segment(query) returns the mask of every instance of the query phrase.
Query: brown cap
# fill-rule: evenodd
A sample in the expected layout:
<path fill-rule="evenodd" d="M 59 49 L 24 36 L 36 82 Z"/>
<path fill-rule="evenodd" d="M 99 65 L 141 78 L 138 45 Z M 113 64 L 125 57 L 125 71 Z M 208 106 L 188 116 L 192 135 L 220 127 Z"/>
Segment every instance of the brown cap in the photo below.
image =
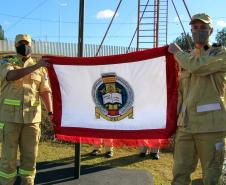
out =
<path fill-rule="evenodd" d="M 17 35 L 16 36 L 15 43 L 17 43 L 22 40 L 24 40 L 30 43 L 33 42 L 31 40 L 31 36 L 27 34 L 19 34 Z"/>
<path fill-rule="evenodd" d="M 198 13 L 200 14 L 195 14 L 194 17 L 193 15 L 189 24 L 193 24 L 196 20 L 199 20 L 207 24 L 211 24 L 210 25 L 212 24 L 212 20 L 211 17 L 204 13 Z"/>

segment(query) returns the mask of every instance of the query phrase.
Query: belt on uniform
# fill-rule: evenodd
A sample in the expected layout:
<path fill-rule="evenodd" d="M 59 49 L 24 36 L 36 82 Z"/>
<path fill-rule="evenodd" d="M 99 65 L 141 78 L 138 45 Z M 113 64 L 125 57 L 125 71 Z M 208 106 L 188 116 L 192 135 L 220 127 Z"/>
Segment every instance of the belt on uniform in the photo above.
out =
<path fill-rule="evenodd" d="M 3 102 L 3 104 L 9 105 L 20 106 L 21 102 L 21 100 L 17 100 L 13 99 L 5 98 Z"/>
<path fill-rule="evenodd" d="M 197 112 L 204 112 L 216 110 L 221 110 L 221 106 L 220 103 L 213 103 L 209 104 L 206 104 L 197 106 L 196 108 Z"/>

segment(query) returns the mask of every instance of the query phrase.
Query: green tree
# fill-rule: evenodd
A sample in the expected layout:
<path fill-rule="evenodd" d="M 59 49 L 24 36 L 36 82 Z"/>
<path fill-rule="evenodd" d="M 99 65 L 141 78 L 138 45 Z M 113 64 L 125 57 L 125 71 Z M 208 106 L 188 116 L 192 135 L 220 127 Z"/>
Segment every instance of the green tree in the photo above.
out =
<path fill-rule="evenodd" d="M 1 25 L 0 26 L 0 40 L 5 40 L 4 31 Z"/>
<path fill-rule="evenodd" d="M 220 32 L 219 30 L 216 36 L 216 41 L 224 46 L 226 46 L 226 28 L 223 28 Z"/>
<path fill-rule="evenodd" d="M 189 41 L 191 45 L 191 47 L 194 47 L 194 44 L 192 38 L 189 33 L 183 34 L 185 33 L 181 33 L 181 35 L 177 37 L 175 41 L 173 42 L 176 42 L 181 48 L 182 49 L 185 51 L 190 51 L 191 49 L 188 42 Z"/>

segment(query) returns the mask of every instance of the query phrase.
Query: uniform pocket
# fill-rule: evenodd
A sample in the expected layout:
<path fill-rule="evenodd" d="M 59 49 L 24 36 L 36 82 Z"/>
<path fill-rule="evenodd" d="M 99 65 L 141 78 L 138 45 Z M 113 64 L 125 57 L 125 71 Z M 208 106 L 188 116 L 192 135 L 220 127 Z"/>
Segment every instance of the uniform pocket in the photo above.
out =
<path fill-rule="evenodd" d="M 177 126 L 184 126 L 184 115 L 183 114 L 185 113 L 179 113 L 177 121 Z"/>
<path fill-rule="evenodd" d="M 185 104 L 182 104 L 180 112 L 178 116 L 177 122 L 177 126 L 180 126 L 185 127 L 186 125 L 186 109 L 187 109 Z"/>
<path fill-rule="evenodd" d="M 31 77 L 32 89 L 37 90 L 38 90 L 41 82 L 41 76 L 37 74 L 31 74 Z"/>
<path fill-rule="evenodd" d="M 11 105 L 2 105 L 1 108 L 0 116 L 2 119 L 6 119 L 11 118 L 9 119 L 10 121 L 12 117 L 13 118 L 15 114 L 14 115 L 15 111 L 15 107 L 14 109 L 15 106 Z"/>
<path fill-rule="evenodd" d="M 222 165 L 224 160 L 224 156 L 225 150 L 224 143 L 220 142 L 218 143 L 216 143 L 215 146 L 215 153 L 213 161 L 213 165 L 214 164 L 218 167 Z"/>
<path fill-rule="evenodd" d="M 31 106 L 33 107 L 37 107 L 40 103 L 39 98 L 38 100 L 34 99 L 32 99 L 31 102 Z"/>
<path fill-rule="evenodd" d="M 191 73 L 190 73 L 186 71 L 182 71 L 181 73 L 180 80 L 180 85 L 183 87 L 187 87 L 188 84 L 191 78 Z"/>

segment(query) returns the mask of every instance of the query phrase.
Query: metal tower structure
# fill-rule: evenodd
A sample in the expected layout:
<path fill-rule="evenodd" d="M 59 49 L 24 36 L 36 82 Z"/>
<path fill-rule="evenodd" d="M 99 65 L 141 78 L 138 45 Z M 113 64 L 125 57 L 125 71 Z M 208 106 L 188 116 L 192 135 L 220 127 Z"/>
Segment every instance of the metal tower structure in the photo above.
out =
<path fill-rule="evenodd" d="M 138 9 L 137 30 L 137 50 L 141 49 L 145 49 L 158 47 L 162 45 L 166 45 L 167 44 L 168 22 L 168 0 L 138 0 Z"/>

